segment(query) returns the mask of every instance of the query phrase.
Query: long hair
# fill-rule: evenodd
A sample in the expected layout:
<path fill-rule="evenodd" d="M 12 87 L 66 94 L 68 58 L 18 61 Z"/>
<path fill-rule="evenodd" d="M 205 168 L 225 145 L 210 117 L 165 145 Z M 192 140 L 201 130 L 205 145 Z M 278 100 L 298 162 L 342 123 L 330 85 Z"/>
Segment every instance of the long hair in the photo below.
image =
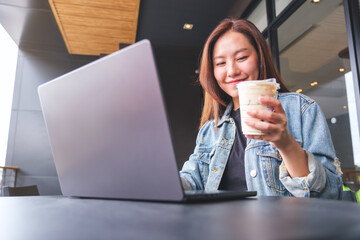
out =
<path fill-rule="evenodd" d="M 200 128 L 209 120 L 214 119 L 216 124 L 230 102 L 233 99 L 223 91 L 219 86 L 215 78 L 213 70 L 213 52 L 214 46 L 218 39 L 225 33 L 229 31 L 235 31 L 244 34 L 257 52 L 259 72 L 259 80 L 270 78 L 275 78 L 280 85 L 280 91 L 285 93 L 289 91 L 285 85 L 274 63 L 270 49 L 264 37 L 254 24 L 244 19 L 233 19 L 227 18 L 222 21 L 213 31 L 209 36 L 204 46 L 201 57 L 200 66 L 199 80 L 204 92 L 204 104 L 200 124 Z"/>

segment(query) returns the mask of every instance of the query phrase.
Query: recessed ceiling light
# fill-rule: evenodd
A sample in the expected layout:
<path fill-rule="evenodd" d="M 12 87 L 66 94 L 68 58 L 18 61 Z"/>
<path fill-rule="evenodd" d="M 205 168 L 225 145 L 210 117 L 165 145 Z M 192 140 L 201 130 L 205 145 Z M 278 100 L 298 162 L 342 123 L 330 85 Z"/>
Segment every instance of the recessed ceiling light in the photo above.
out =
<path fill-rule="evenodd" d="M 193 24 L 187 23 L 186 22 L 183 26 L 183 29 L 188 30 L 192 30 L 193 26 Z"/>
<path fill-rule="evenodd" d="M 312 86 L 315 86 L 319 83 L 317 82 L 313 82 L 309 84 Z"/>
<path fill-rule="evenodd" d="M 300 93 L 304 90 L 301 89 L 296 90 L 297 93 Z"/>
<path fill-rule="evenodd" d="M 319 3 L 321 1 L 319 0 L 312 0 L 313 3 Z"/>
<path fill-rule="evenodd" d="M 347 106 L 342 107 L 345 109 L 347 109 Z"/>
<path fill-rule="evenodd" d="M 343 68 L 339 68 L 339 72 L 344 72 L 346 70 Z"/>

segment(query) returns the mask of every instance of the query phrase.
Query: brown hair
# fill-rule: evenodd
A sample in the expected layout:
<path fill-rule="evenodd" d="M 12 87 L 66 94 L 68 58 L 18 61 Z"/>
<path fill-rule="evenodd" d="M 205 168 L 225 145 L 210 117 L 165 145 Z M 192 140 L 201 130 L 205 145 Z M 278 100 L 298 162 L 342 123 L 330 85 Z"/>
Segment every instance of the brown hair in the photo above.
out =
<path fill-rule="evenodd" d="M 214 119 L 216 125 L 219 118 L 224 112 L 227 106 L 232 99 L 218 85 L 213 72 L 213 48 L 220 36 L 229 31 L 235 31 L 244 34 L 255 49 L 258 55 L 259 79 L 275 78 L 280 85 L 280 91 L 285 92 L 289 91 L 283 82 L 283 81 L 275 66 L 270 49 L 264 37 L 254 24 L 244 19 L 231 19 L 227 18 L 222 21 L 213 31 L 208 38 L 204 46 L 201 58 L 200 65 L 199 81 L 204 91 L 204 104 L 201 119 L 200 128 L 209 120 Z"/>

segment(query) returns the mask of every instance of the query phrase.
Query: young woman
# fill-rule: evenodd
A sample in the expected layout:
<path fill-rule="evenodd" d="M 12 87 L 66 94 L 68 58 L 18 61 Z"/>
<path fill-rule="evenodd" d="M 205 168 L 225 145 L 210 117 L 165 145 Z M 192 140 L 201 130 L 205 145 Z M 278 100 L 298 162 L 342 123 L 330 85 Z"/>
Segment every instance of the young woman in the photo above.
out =
<path fill-rule="evenodd" d="M 180 174 L 185 189 L 226 190 L 256 190 L 259 195 L 274 195 L 304 197 L 320 197 L 336 199 L 340 199 L 342 195 L 342 186 L 340 166 L 336 156 L 326 121 L 321 110 L 315 101 L 304 95 L 289 92 L 276 69 L 268 46 L 260 31 L 250 22 L 246 20 L 225 19 L 211 33 L 205 44 L 202 55 L 199 79 L 204 91 L 204 104 L 200 127 L 194 152 L 184 164 Z M 260 102 L 271 107 L 273 111 L 266 110 L 248 111 L 247 113 L 257 120 L 247 120 L 246 124 L 257 129 L 265 131 L 266 135 L 259 136 L 253 135 L 243 135 L 241 129 L 239 106 L 239 98 L 236 84 L 243 81 L 275 78 L 281 86 L 276 98 L 260 97 Z"/>

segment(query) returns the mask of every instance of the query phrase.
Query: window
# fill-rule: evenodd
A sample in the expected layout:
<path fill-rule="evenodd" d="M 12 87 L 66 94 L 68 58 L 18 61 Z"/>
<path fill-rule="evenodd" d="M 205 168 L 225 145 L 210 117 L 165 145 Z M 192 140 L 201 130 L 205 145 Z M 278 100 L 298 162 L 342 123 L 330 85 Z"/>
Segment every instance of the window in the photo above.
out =
<path fill-rule="evenodd" d="M 0 23 L 0 80 L 0 110 L 1 114 L 0 123 L 0 166 L 4 166 L 5 164 L 9 127 L 12 104 L 15 75 L 17 62 L 18 50 L 17 46 Z"/>
<path fill-rule="evenodd" d="M 266 5 L 266 0 L 261 0 L 261 1 L 251 14 L 249 16 L 247 19 L 248 20 L 255 24 L 258 29 L 262 32 L 267 26 L 267 22 Z"/>
<path fill-rule="evenodd" d="M 292 0 L 275 0 L 275 6 L 276 16 L 277 16 L 290 4 Z"/>
<path fill-rule="evenodd" d="M 350 65 L 348 44 L 344 11 L 342 0 L 334 0 L 330 1 L 321 1 L 315 4 L 308 0 L 278 28 L 279 52 L 280 66 L 281 74 L 291 91 L 298 91 L 303 93 L 316 100 L 321 107 L 328 122 L 337 155 L 342 163 L 342 167 L 352 169 L 356 166 L 360 166 L 360 153 L 358 149 L 360 145 L 359 134 L 359 129 L 354 95 L 354 91 L 359 91 L 352 86 L 352 74 Z"/>

